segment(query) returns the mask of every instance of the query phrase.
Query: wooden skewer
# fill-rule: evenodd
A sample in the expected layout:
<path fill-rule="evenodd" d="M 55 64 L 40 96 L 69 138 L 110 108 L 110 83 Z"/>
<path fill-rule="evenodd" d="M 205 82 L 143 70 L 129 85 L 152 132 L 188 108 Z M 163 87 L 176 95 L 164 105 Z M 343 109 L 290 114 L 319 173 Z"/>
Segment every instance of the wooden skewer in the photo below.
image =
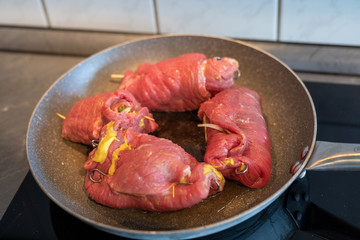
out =
<path fill-rule="evenodd" d="M 55 114 L 64 120 L 66 119 L 66 117 L 58 113 Z"/>
<path fill-rule="evenodd" d="M 207 131 L 206 127 L 204 127 L 205 141 L 206 143 L 207 141 Z M 204 115 L 203 118 L 203 123 L 206 124 L 206 115 Z"/>
<path fill-rule="evenodd" d="M 59 113 L 56 113 L 56 115 L 64 120 L 66 119 L 66 117 Z M 154 118 L 152 118 L 148 116 L 144 116 L 144 118 L 154 121 L 155 121 Z"/>
<path fill-rule="evenodd" d="M 124 78 L 124 75 L 122 74 L 111 74 L 111 78 L 115 79 L 122 78 L 120 79 Z"/>
<path fill-rule="evenodd" d="M 144 116 L 144 118 L 154 121 L 155 121 L 154 118 L 152 118 L 148 116 Z"/>
<path fill-rule="evenodd" d="M 122 74 L 111 74 L 110 78 L 111 77 L 110 81 L 113 82 L 121 83 L 121 82 L 124 77 L 124 75 Z"/>

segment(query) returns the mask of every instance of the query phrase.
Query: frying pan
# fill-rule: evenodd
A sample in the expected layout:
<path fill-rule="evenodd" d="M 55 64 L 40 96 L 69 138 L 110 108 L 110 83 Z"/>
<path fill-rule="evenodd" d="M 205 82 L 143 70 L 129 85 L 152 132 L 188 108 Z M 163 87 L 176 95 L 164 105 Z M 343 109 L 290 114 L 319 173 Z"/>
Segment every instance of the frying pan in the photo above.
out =
<path fill-rule="evenodd" d="M 311 98 L 304 84 L 291 69 L 270 54 L 245 43 L 224 38 L 200 35 L 166 35 L 158 37 L 152 37 L 111 47 L 81 62 L 58 79 L 42 97 L 35 109 L 29 124 L 27 136 L 27 153 L 31 171 L 36 181 L 49 198 L 66 211 L 96 228 L 124 237 L 150 239 L 169 238 L 193 238 L 217 232 L 243 222 L 263 210 L 281 195 L 298 176 L 308 161 L 314 149 L 317 125 L 315 109 Z M 90 149 L 86 146 L 61 139 L 62 120 L 55 113 L 66 115 L 74 103 L 82 98 L 117 89 L 120 83 L 109 81 L 111 73 L 123 73 L 129 69 L 136 70 L 137 66 L 144 62 L 155 62 L 192 52 L 204 53 L 208 57 L 232 57 L 239 61 L 241 77 L 235 81 L 235 85 L 247 87 L 258 92 L 262 99 L 262 105 L 271 141 L 271 153 L 273 162 L 271 179 L 265 187 L 258 189 L 249 189 L 236 182 L 227 181 L 223 192 L 207 199 L 190 208 L 173 212 L 156 213 L 133 209 L 113 209 L 98 204 L 89 198 L 84 189 L 85 171 L 82 166 Z M 196 127 L 197 123 L 196 111 L 181 113 L 153 113 L 160 126 L 155 135 L 167 138 L 178 144 L 200 161 L 202 161 L 206 146 L 203 130 Z M 302 161 L 299 170 L 294 175 L 288 170 L 298 161 Z M 308 149 L 307 155 L 302 157 L 303 149 Z"/>

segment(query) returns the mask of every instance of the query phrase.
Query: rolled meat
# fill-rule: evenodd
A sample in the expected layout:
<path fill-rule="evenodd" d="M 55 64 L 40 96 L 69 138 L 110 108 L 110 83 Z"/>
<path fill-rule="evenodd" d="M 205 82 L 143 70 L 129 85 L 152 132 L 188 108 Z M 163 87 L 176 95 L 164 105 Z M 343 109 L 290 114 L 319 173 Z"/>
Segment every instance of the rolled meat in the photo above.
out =
<path fill-rule="evenodd" d="M 102 135 L 99 145 L 89 155 L 84 167 L 87 171 L 85 183 L 85 188 L 91 198 L 101 204 L 115 208 L 135 208 L 152 211 L 173 211 L 193 206 L 212 194 L 222 191 L 225 181 L 221 173 L 208 164 L 200 163 L 180 147 L 169 140 L 142 133 L 135 132 L 131 128 L 124 131 L 120 129 L 118 122 L 110 122 L 103 128 Z"/>
<path fill-rule="evenodd" d="M 270 177 L 272 160 L 271 159 L 271 148 L 269 136 L 265 120 L 262 113 L 261 102 L 261 98 L 255 91 L 245 88 L 234 86 L 217 94 L 212 99 L 202 103 L 198 112 L 199 118 L 205 122 L 199 126 L 205 127 L 205 132 L 207 139 L 207 146 L 204 161 L 210 164 L 222 173 L 226 178 L 240 182 L 246 186 L 252 188 L 257 188 L 265 186 Z"/>
<path fill-rule="evenodd" d="M 64 119 L 62 127 L 62 137 L 70 141 L 82 143 L 90 146 L 93 140 L 98 140 L 100 136 L 100 131 L 105 124 L 111 121 L 118 121 L 123 129 L 133 128 L 134 131 L 149 133 L 155 131 L 158 126 L 154 120 L 152 115 L 146 107 L 142 107 L 136 100 L 131 93 L 123 90 L 118 90 L 111 93 L 103 93 L 90 97 L 82 99 L 74 104 L 74 105 Z"/>
<path fill-rule="evenodd" d="M 212 95 L 232 86 L 234 81 L 234 74 L 238 69 L 238 62 L 234 59 L 228 57 L 207 59 L 205 55 L 197 53 L 189 53 L 178 57 L 165 60 L 154 64 L 146 63 L 139 65 L 136 72 L 129 70 L 125 72 L 123 80 L 119 89 L 127 90 L 132 93 L 137 100 L 144 106 L 148 107 L 150 110 L 161 111 L 174 111 L 179 112 L 198 109 L 201 102 L 209 99 Z"/>

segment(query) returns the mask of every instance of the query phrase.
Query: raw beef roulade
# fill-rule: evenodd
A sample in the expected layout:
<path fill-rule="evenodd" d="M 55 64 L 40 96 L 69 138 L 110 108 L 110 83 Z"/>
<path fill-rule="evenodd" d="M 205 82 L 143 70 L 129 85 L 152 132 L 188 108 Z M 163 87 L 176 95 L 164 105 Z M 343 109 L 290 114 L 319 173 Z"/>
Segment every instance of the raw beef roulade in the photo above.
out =
<path fill-rule="evenodd" d="M 212 194 L 222 191 L 225 181 L 221 173 L 208 164 L 200 163 L 180 147 L 169 140 L 133 131 L 131 128 L 125 131 L 119 130 L 119 122 L 110 122 L 103 128 L 102 135 L 99 145 L 89 155 L 89 159 L 84 163 L 84 168 L 88 171 L 85 182 L 85 188 L 91 198 L 97 202 L 113 208 L 136 208 L 153 211 L 172 211 L 186 208 L 198 203 Z"/>
<path fill-rule="evenodd" d="M 201 104 L 198 114 L 199 118 L 205 122 L 201 125 L 205 127 L 207 139 L 207 146 L 204 161 L 212 165 L 223 174 L 226 178 L 238 181 L 251 188 L 256 188 L 265 186 L 270 177 L 271 167 L 272 162 L 270 141 L 265 121 L 262 112 L 260 96 L 256 92 L 249 89 L 234 86 L 217 94 L 211 99 Z"/>
<path fill-rule="evenodd" d="M 131 92 L 142 105 L 147 107 L 151 110 L 160 111 L 185 111 L 198 109 L 200 103 L 208 99 L 214 94 L 233 85 L 234 77 L 234 73 L 238 71 L 238 62 L 234 59 L 226 57 L 220 59 L 216 58 L 207 59 L 204 54 L 194 53 L 189 53 L 178 57 L 161 61 L 155 64 L 145 63 L 140 65 L 135 73 L 130 70 L 126 71 L 122 82 L 120 88 Z"/>
<path fill-rule="evenodd" d="M 74 105 L 66 116 L 62 126 L 62 137 L 70 141 L 82 143 L 90 146 L 93 140 L 98 140 L 100 136 L 100 131 L 105 124 L 111 121 L 119 121 L 123 130 L 132 127 L 135 131 L 148 133 L 155 131 L 158 126 L 154 120 L 152 115 L 146 107 L 142 107 L 129 92 L 122 90 L 118 90 L 112 93 L 104 93 L 83 99 L 75 103 Z"/>

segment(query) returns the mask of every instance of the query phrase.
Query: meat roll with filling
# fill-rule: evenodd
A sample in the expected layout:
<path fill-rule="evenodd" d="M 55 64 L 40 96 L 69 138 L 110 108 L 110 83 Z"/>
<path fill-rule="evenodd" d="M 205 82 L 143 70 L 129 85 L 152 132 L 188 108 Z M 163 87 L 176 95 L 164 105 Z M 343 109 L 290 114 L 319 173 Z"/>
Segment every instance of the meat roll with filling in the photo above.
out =
<path fill-rule="evenodd" d="M 238 181 L 251 188 L 256 188 L 265 186 L 270 177 L 272 161 L 271 156 L 271 148 L 269 136 L 265 120 L 262 113 L 261 102 L 261 98 L 256 92 L 246 88 L 234 86 L 215 95 L 212 99 L 202 103 L 198 112 L 199 119 L 203 120 L 207 138 L 207 146 L 204 161 L 212 165 L 223 174 L 226 178 Z"/>
<path fill-rule="evenodd" d="M 74 104 L 74 105 L 66 116 L 62 126 L 62 137 L 70 141 L 82 143 L 87 145 L 91 145 L 93 140 L 98 140 L 100 136 L 100 131 L 105 124 L 111 121 L 116 121 L 120 122 L 122 128 L 125 129 L 132 127 L 135 131 L 148 133 L 155 131 L 158 126 L 154 120 L 152 115 L 146 107 L 142 107 L 136 100 L 131 93 L 123 90 L 118 90 L 111 93 L 103 93 L 90 97 L 82 99 Z"/>
<path fill-rule="evenodd" d="M 85 188 L 91 198 L 101 204 L 115 208 L 135 208 L 152 211 L 173 211 L 193 206 L 212 194 L 222 191 L 225 181 L 221 173 L 208 164 L 200 163 L 180 147 L 169 140 L 142 133 L 135 132 L 131 128 L 124 131 L 120 129 L 118 122 L 110 122 L 103 128 L 102 135 L 99 145 L 89 155 L 84 167 L 87 171 L 85 183 Z"/>
<path fill-rule="evenodd" d="M 179 112 L 198 109 L 201 102 L 207 100 L 214 94 L 233 85 L 234 79 L 234 73 L 238 71 L 238 62 L 234 59 L 228 57 L 207 59 L 205 55 L 198 53 L 188 53 L 175 58 L 164 60 L 154 64 L 146 63 L 140 65 L 135 72 L 129 70 L 125 72 L 120 88 L 131 92 L 134 96 L 142 105 L 147 107 L 151 110 L 160 111 L 172 111 Z"/>

